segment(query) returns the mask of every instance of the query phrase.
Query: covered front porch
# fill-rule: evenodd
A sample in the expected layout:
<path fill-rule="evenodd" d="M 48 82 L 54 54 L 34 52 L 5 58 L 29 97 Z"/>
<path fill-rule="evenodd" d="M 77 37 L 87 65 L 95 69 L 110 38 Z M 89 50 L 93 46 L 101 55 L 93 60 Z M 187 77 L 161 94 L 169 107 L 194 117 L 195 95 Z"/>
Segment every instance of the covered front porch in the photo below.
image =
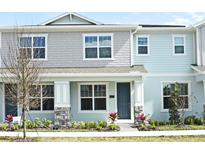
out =
<path fill-rule="evenodd" d="M 95 68 L 95 73 L 93 69 L 89 70 L 86 70 L 88 68 L 80 69 L 76 69 L 56 69 L 54 72 L 54 69 L 48 70 L 43 74 L 41 74 L 42 79 L 42 83 L 46 83 L 53 84 L 54 96 L 54 104 L 53 110 L 49 110 L 45 111 L 43 109 L 39 110 L 35 110 L 29 111 L 30 117 L 34 120 L 36 117 L 45 118 L 52 120 L 58 125 L 65 125 L 72 121 L 91 121 L 108 120 L 109 114 L 111 112 L 118 112 L 119 118 L 118 122 L 134 122 L 134 109 L 143 110 L 143 102 L 144 98 L 143 89 L 143 78 L 146 73 L 143 66 L 134 66 L 136 67 L 108 68 Z M 3 115 L 5 115 L 5 96 L 2 105 L 4 110 Z M 17 115 L 21 116 L 21 111 L 19 108 L 17 111 Z M 83 70 L 87 72 L 79 72 Z"/>

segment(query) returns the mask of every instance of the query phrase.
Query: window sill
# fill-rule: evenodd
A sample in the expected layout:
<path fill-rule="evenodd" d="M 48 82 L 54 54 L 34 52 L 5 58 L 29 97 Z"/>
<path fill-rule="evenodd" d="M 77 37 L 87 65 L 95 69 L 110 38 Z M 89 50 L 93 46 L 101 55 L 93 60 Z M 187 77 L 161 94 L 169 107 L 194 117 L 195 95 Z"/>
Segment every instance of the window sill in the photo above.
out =
<path fill-rule="evenodd" d="M 48 61 L 48 59 L 31 59 L 31 61 Z"/>
<path fill-rule="evenodd" d="M 136 56 L 150 56 L 150 54 L 136 54 Z"/>
<path fill-rule="evenodd" d="M 54 113 L 54 110 L 48 110 L 36 111 L 33 110 L 32 112 L 30 109 L 29 113 L 33 114 L 31 113 Z"/>
<path fill-rule="evenodd" d="M 113 58 L 85 58 L 82 60 L 87 61 L 111 61 L 115 59 Z"/>
<path fill-rule="evenodd" d="M 186 56 L 186 54 L 175 54 L 174 52 L 173 56 Z"/>
<path fill-rule="evenodd" d="M 167 109 L 161 109 L 160 113 L 161 112 L 166 113 L 170 111 Z M 185 112 L 189 112 L 192 111 L 190 107 L 189 109 L 184 109 Z M 181 109 L 177 110 L 180 112 L 183 110 Z"/>
<path fill-rule="evenodd" d="M 92 111 L 93 110 L 87 111 L 80 111 L 82 110 L 78 111 L 78 113 L 84 113 L 82 114 L 87 113 L 92 113 L 90 114 L 97 113 L 104 113 L 104 114 L 109 112 L 106 110 Z"/>

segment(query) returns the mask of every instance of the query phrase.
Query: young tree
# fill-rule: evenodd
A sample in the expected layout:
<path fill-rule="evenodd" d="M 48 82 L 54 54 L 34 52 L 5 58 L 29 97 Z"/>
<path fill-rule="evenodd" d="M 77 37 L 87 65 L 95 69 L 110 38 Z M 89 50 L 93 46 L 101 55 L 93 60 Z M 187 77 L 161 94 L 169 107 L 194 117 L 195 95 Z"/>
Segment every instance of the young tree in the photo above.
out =
<path fill-rule="evenodd" d="M 31 42 L 27 37 L 22 38 L 22 36 L 23 32 L 15 32 L 8 40 L 7 42 L 8 46 L 7 54 L 1 54 L 4 55 L 2 58 L 4 66 L 3 71 L 2 69 L 3 82 L 9 84 L 5 84 L 5 87 L 9 96 L 13 103 L 16 103 L 18 107 L 22 110 L 22 120 L 23 134 L 23 138 L 26 139 L 26 115 L 29 111 L 29 106 L 36 107 L 36 108 L 40 105 L 37 100 L 33 99 L 31 99 L 31 95 L 33 97 L 39 95 L 39 91 L 38 86 L 40 82 L 39 74 L 41 65 L 42 65 L 42 62 L 36 61 L 32 61 L 31 56 L 32 58 L 32 48 L 30 48 Z"/>
<path fill-rule="evenodd" d="M 171 94 L 169 106 L 169 119 L 170 123 L 177 124 L 179 124 L 180 115 L 178 109 L 179 109 L 178 106 L 179 99 L 180 97 L 179 98 L 180 94 L 180 87 L 179 83 L 175 83 L 172 90 L 172 86 L 171 89 Z"/>

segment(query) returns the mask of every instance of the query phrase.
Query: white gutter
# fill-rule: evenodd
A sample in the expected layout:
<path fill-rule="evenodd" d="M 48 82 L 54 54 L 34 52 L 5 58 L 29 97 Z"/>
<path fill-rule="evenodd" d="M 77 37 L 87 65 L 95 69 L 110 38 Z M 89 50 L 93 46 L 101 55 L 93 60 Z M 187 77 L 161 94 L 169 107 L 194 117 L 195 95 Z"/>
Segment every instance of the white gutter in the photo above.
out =
<path fill-rule="evenodd" d="M 196 30 L 192 27 L 154 27 L 150 28 L 144 27 L 138 30 L 139 31 L 194 31 Z"/>

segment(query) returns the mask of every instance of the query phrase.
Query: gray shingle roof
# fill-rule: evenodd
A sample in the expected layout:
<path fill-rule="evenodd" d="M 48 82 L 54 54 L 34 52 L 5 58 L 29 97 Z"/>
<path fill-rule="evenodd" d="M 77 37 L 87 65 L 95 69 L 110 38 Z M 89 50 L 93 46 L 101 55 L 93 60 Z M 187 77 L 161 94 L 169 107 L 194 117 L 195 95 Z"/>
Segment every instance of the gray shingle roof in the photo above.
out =
<path fill-rule="evenodd" d="M 200 72 L 205 72 L 205 66 L 193 66 L 192 64 L 192 68 L 197 71 Z"/>
<path fill-rule="evenodd" d="M 132 67 L 125 67 L 127 66 L 121 67 L 94 67 L 90 68 L 92 67 L 87 68 L 83 67 L 77 68 L 46 68 L 42 69 L 41 73 L 77 73 L 75 74 L 80 73 L 134 73 L 132 72 L 137 73 L 148 73 L 144 66 L 142 65 L 136 65 Z"/>

